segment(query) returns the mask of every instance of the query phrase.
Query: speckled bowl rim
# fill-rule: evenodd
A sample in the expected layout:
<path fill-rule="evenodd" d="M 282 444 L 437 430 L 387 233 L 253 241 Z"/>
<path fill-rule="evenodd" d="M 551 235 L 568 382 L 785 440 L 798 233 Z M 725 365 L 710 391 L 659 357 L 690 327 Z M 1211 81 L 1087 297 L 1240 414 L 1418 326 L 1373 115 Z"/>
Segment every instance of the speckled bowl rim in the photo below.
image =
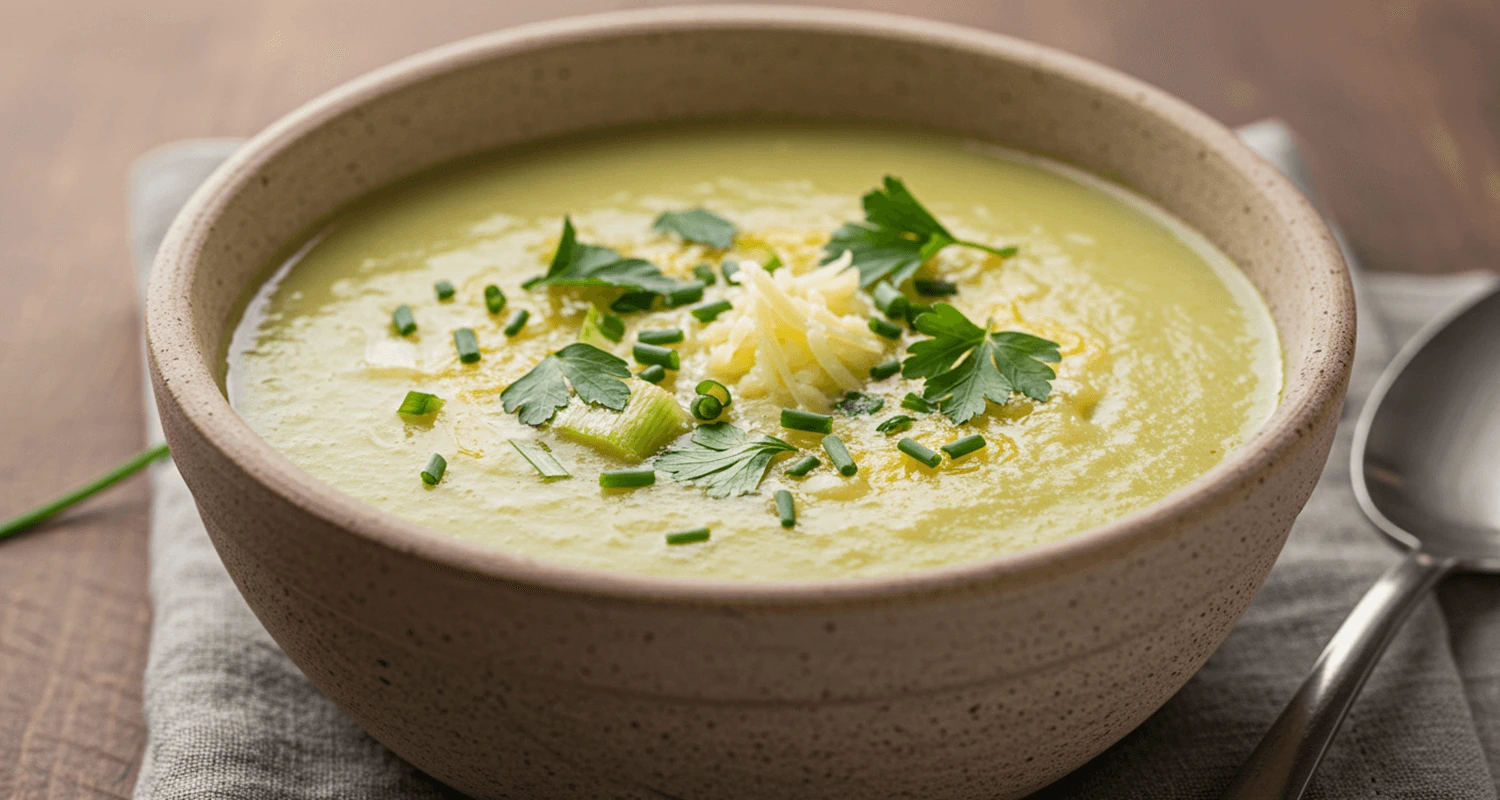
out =
<path fill-rule="evenodd" d="M 1068 573 L 1167 531 L 1177 521 L 1199 517 L 1233 500 L 1248 481 L 1308 442 L 1302 437 L 1340 401 L 1353 355 L 1354 304 L 1347 269 L 1320 216 L 1294 186 L 1217 121 L 1163 91 L 1114 70 L 1057 50 L 978 29 L 884 13 L 787 6 L 683 6 L 575 17 L 507 29 L 466 39 L 400 60 L 332 90 L 293 111 L 250 140 L 197 190 L 169 231 L 154 266 L 148 292 L 146 323 L 149 355 L 162 382 L 188 424 L 251 479 L 317 517 L 389 549 L 485 580 L 507 582 L 537 590 L 660 603 L 782 605 L 848 604 L 952 593 L 998 582 L 1022 584 Z M 402 519 L 330 487 L 301 470 L 264 440 L 233 410 L 215 378 L 218 355 L 201 353 L 193 332 L 190 288 L 199 250 L 227 200 L 268 160 L 308 131 L 354 107 L 400 87 L 500 55 L 571 42 L 642 33 L 747 26 L 761 28 L 854 33 L 940 45 L 1030 65 L 1129 101 L 1175 124 L 1256 184 L 1290 226 L 1315 282 L 1323 281 L 1328 307 L 1310 324 L 1308 387 L 1288 397 L 1295 375 L 1288 375 L 1281 404 L 1260 429 L 1213 468 L 1149 506 L 1058 541 L 979 560 L 888 575 L 810 580 L 751 581 L 669 577 L 594 569 L 535 559 L 464 541 Z"/>

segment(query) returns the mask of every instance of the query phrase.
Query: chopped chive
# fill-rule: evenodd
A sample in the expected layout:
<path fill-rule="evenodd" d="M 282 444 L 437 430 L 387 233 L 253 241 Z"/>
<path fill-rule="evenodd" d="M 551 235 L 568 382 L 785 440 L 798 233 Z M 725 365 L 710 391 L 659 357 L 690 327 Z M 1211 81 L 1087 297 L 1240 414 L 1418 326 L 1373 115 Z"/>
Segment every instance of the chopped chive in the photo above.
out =
<path fill-rule="evenodd" d="M 402 336 L 407 336 L 416 331 L 417 325 L 412 312 L 408 305 L 403 304 L 397 307 L 392 315 L 392 321 L 394 329 Z"/>
<path fill-rule="evenodd" d="M 539 474 L 546 481 L 571 477 L 570 473 L 563 467 L 543 445 L 512 439 L 508 439 L 511 445 Z"/>
<path fill-rule="evenodd" d="M 518 309 L 512 314 L 503 330 L 506 337 L 513 337 L 519 334 L 528 322 L 531 313 L 525 309 Z"/>
<path fill-rule="evenodd" d="M 602 335 L 611 341 L 618 343 L 622 340 L 625 332 L 625 323 L 620 317 L 613 314 L 602 313 L 596 323 Z"/>
<path fill-rule="evenodd" d="M 905 431 L 911 428 L 914 421 L 912 417 L 905 415 L 895 415 L 882 422 L 876 427 L 876 431 L 888 435 Z"/>
<path fill-rule="evenodd" d="M 409 417 L 421 417 L 436 413 L 443 406 L 445 401 L 433 394 L 416 391 L 408 391 L 397 411 L 399 415 Z"/>
<path fill-rule="evenodd" d="M 877 317 L 873 317 L 868 321 L 868 326 L 871 331 L 878 335 L 888 339 L 899 339 L 903 333 L 901 327 L 883 319 Z"/>
<path fill-rule="evenodd" d="M 907 325 L 914 328 L 915 324 L 916 318 L 922 314 L 932 311 L 932 306 L 915 303 L 911 303 L 907 306 L 906 313 Z"/>
<path fill-rule="evenodd" d="M 917 278 L 913 280 L 913 287 L 918 294 L 927 297 L 943 297 L 952 295 L 957 293 L 958 289 L 955 283 L 947 281 Z"/>
<path fill-rule="evenodd" d="M 491 284 L 484 287 L 484 297 L 486 306 L 490 314 L 497 314 L 506 306 L 507 299 L 501 289 L 496 285 Z"/>
<path fill-rule="evenodd" d="M 726 386 L 715 380 L 708 379 L 699 382 L 695 388 L 695 394 L 713 396 L 726 408 L 732 404 L 732 397 Z"/>
<path fill-rule="evenodd" d="M 690 312 L 696 319 L 705 324 L 713 322 L 720 314 L 731 309 L 733 304 L 726 300 L 720 300 L 695 307 Z"/>
<path fill-rule="evenodd" d="M 801 478 L 823 463 L 817 457 L 809 454 L 787 467 L 786 474 Z"/>
<path fill-rule="evenodd" d="M 718 418 L 723 413 L 723 404 L 715 397 L 707 394 L 698 396 L 690 403 L 690 411 L 695 418 L 704 422 L 708 422 Z"/>
<path fill-rule="evenodd" d="M 871 366 L 870 373 L 870 377 L 875 380 L 882 380 L 900 372 L 901 365 L 899 360 L 894 360 Z"/>
<path fill-rule="evenodd" d="M 473 363 L 480 360 L 481 355 L 477 339 L 472 329 L 466 327 L 455 330 L 453 335 L 455 347 L 462 363 Z"/>
<path fill-rule="evenodd" d="M 454 295 L 456 290 L 454 284 L 448 280 L 444 279 L 438 281 L 434 284 L 434 288 L 437 298 L 441 301 L 445 301 L 451 299 Z"/>
<path fill-rule="evenodd" d="M 683 342 L 685 337 L 683 331 L 679 328 L 668 328 L 655 330 L 644 330 L 639 332 L 637 337 L 638 341 L 654 345 L 665 345 Z"/>
<path fill-rule="evenodd" d="M 691 530 L 672 533 L 666 535 L 665 540 L 667 545 L 679 545 L 695 543 L 706 541 L 710 539 L 711 533 L 709 528 L 705 527 Z"/>
<path fill-rule="evenodd" d="M 610 304 L 610 310 L 620 314 L 631 314 L 650 310 L 657 295 L 650 292 L 626 292 Z"/>
<path fill-rule="evenodd" d="M 654 485 L 656 476 L 655 471 L 650 466 L 600 472 L 599 482 L 600 488 L 635 488 Z"/>
<path fill-rule="evenodd" d="M 763 266 L 766 272 L 770 273 L 780 268 L 784 265 L 778 254 L 772 251 Z"/>
<path fill-rule="evenodd" d="M 708 286 L 714 285 L 717 281 L 717 277 L 710 264 L 702 263 L 694 267 L 693 274 L 697 280 Z"/>
<path fill-rule="evenodd" d="M 665 296 L 665 305 L 670 308 L 682 306 L 702 300 L 705 286 L 703 282 L 694 280 L 683 284 L 669 292 Z"/>
<path fill-rule="evenodd" d="M 445 473 L 447 464 L 445 458 L 437 453 L 433 453 L 430 458 L 425 468 L 421 471 L 420 476 L 423 483 L 429 486 L 435 486 L 440 482 Z"/>
<path fill-rule="evenodd" d="M 740 268 L 738 263 L 730 259 L 725 259 L 722 263 L 721 268 L 721 272 L 727 284 L 732 285 L 739 285 L 740 281 L 734 279 L 734 275 L 738 272 Z"/>
<path fill-rule="evenodd" d="M 796 520 L 794 499 L 789 491 L 783 489 L 775 492 L 775 503 L 782 528 L 791 528 L 795 526 Z"/>
<path fill-rule="evenodd" d="M 832 416 L 793 409 L 781 409 L 780 421 L 781 427 L 796 430 L 818 433 L 828 434 L 832 433 L 833 421 Z"/>
<path fill-rule="evenodd" d="M 974 452 L 985 447 L 987 443 L 981 435 L 973 434 L 941 446 L 941 450 L 948 454 L 950 458 L 955 460 Z"/>
<path fill-rule="evenodd" d="M 910 302 L 906 296 L 888 282 L 883 281 L 875 286 L 873 293 L 873 298 L 876 305 L 889 319 L 896 320 L 903 319 Z"/>
<path fill-rule="evenodd" d="M 915 460 L 930 468 L 938 466 L 942 459 L 941 455 L 910 438 L 902 438 L 898 443 L 898 449 Z"/>
<path fill-rule="evenodd" d="M 633 347 L 632 351 L 634 359 L 641 364 L 658 365 L 668 369 L 680 370 L 680 357 L 677 351 L 664 347 L 638 342 Z"/>
<path fill-rule="evenodd" d="M 934 404 L 915 394 L 910 392 L 905 395 L 900 404 L 902 408 L 919 412 L 920 413 L 931 413 L 937 408 Z"/>
<path fill-rule="evenodd" d="M 822 447 L 829 457 L 832 464 L 840 474 L 847 477 L 856 474 L 858 470 L 857 466 L 842 440 L 838 436 L 830 434 L 824 437 L 822 441 Z"/>
<path fill-rule="evenodd" d="M 650 383 L 655 384 L 659 384 L 666 376 L 666 371 L 662 366 L 653 364 L 647 367 L 637 374 L 637 377 Z"/>

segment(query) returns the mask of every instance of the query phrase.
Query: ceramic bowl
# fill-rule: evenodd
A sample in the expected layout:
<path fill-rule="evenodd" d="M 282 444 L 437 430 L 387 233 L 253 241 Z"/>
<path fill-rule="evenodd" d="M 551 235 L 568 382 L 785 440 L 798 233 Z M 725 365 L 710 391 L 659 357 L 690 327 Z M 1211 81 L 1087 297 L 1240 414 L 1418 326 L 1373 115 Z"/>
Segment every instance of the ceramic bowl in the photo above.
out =
<path fill-rule="evenodd" d="M 1266 576 L 1329 451 L 1352 359 L 1354 314 L 1348 275 L 1325 228 L 1301 195 L 1222 126 L 1165 93 L 1085 60 L 999 35 L 907 18 L 826 10 L 715 6 L 588 17 L 501 31 L 418 55 L 348 84 L 297 110 L 252 140 L 198 191 L 171 230 L 154 269 L 147 316 L 151 371 L 167 438 L 223 562 L 260 620 L 304 673 L 375 738 L 427 773 L 478 797 L 1019 797 L 1074 769 L 1136 727 L 1186 682 L 1221 642 Z M 834 119 L 933 128 L 1050 156 L 1134 188 L 1196 227 L 1243 268 L 1267 301 L 1285 346 L 1285 397 L 1265 427 L 1208 473 L 1145 510 L 1054 544 L 963 565 L 890 577 L 795 583 L 740 584 L 611 574 L 532 561 L 447 538 L 342 495 L 306 474 L 256 436 L 227 403 L 221 384 L 226 339 L 246 296 L 264 279 L 275 252 L 314 223 L 368 191 L 459 157 L 569 132 L 692 118 Z"/>

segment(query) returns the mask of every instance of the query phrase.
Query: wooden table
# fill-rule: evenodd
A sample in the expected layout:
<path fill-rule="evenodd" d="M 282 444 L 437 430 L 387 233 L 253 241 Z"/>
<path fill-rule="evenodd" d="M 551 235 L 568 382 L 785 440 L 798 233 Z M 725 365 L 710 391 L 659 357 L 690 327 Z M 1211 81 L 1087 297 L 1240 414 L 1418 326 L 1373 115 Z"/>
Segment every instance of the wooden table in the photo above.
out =
<path fill-rule="evenodd" d="M 0 382 L 6 405 L 0 428 L 0 519 L 94 476 L 142 447 L 140 329 L 126 239 L 125 183 L 132 159 L 153 146 L 184 137 L 248 135 L 321 91 L 387 61 L 452 39 L 534 19 L 646 3 L 560 0 L 542 5 L 475 0 L 431 0 L 425 3 L 273 0 L 163 0 L 131 4 L 79 0 L 12 7 L 0 32 Z M 1264 0 L 1254 3 L 1170 0 L 1132 5 L 1111 0 L 891 0 L 851 5 L 914 13 L 1011 33 L 1093 57 L 1165 87 L 1232 125 L 1279 115 L 1303 135 L 1315 178 L 1358 253 L 1372 269 L 1441 272 L 1494 268 L 1500 261 L 1500 6 L 1492 0 Z M 147 487 L 137 478 L 45 527 L 0 544 L 0 797 L 127 797 L 133 787 L 144 738 L 140 696 L 150 617 L 147 593 Z"/>

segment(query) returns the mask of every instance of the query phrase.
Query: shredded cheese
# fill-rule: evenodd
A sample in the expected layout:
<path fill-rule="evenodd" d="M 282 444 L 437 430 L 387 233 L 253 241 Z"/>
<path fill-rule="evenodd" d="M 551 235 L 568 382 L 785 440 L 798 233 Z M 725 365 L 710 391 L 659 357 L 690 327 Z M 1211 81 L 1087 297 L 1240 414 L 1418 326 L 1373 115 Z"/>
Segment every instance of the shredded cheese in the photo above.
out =
<path fill-rule="evenodd" d="M 737 392 L 749 397 L 767 396 L 784 405 L 826 411 L 834 394 L 859 389 L 871 367 L 883 360 L 891 343 L 870 332 L 867 321 L 873 306 L 858 290 L 858 272 L 848 269 L 852 255 L 846 251 L 842 258 L 798 276 L 788 267 L 770 273 L 754 261 L 742 261 L 737 275 L 743 295 L 733 301 L 733 308 L 703 330 L 702 340 L 709 348 L 708 372 L 721 382 L 737 384 Z"/>

